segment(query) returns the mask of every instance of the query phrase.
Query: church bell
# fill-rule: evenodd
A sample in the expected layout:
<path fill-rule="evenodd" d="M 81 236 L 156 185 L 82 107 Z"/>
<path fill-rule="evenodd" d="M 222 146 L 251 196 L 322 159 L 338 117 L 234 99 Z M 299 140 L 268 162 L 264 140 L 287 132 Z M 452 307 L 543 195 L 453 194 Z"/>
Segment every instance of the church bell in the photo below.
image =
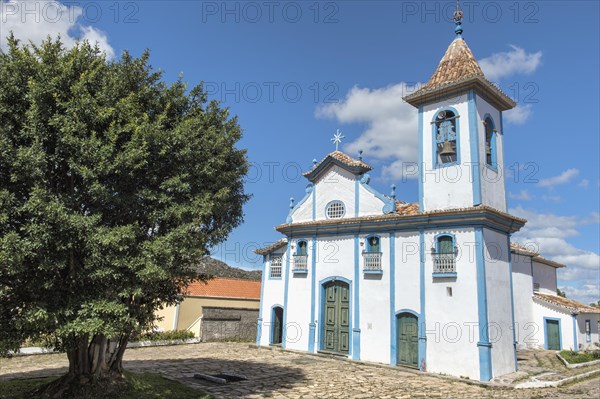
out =
<path fill-rule="evenodd" d="M 456 152 L 453 147 L 451 142 L 449 141 L 445 141 L 444 143 L 443 141 L 441 152 L 440 150 L 440 155 L 443 156 L 447 156 L 456 155 Z"/>

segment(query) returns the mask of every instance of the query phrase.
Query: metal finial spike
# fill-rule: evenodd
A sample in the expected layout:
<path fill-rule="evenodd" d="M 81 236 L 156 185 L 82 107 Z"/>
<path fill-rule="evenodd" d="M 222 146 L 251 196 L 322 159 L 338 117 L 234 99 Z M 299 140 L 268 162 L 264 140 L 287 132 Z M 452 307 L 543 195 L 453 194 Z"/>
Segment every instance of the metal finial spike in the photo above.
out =
<path fill-rule="evenodd" d="M 341 143 L 342 139 L 346 138 L 343 136 L 341 131 L 339 130 L 341 129 L 337 129 L 337 131 L 333 138 L 330 140 L 335 144 L 336 148 L 336 151 L 338 151 L 339 144 Z"/>
<path fill-rule="evenodd" d="M 457 0 L 456 5 L 456 9 L 453 14 L 453 19 L 455 23 L 456 27 L 455 28 L 455 34 L 456 34 L 458 38 L 460 38 L 463 31 L 462 26 L 463 12 L 460 8 L 459 0 Z"/>
<path fill-rule="evenodd" d="M 294 197 L 290 197 L 290 209 L 293 209 L 294 207 Z"/>
<path fill-rule="evenodd" d="M 318 162 L 317 159 L 314 159 L 312 160 L 313 166 L 316 166 Z"/>
<path fill-rule="evenodd" d="M 363 150 L 359 150 L 359 155 L 358 159 L 361 161 L 363 160 L 362 153 L 363 155 Z"/>
<path fill-rule="evenodd" d="M 397 185 L 393 184 L 391 186 L 392 191 L 391 192 L 391 196 L 394 200 L 396 197 L 396 186 Z"/>

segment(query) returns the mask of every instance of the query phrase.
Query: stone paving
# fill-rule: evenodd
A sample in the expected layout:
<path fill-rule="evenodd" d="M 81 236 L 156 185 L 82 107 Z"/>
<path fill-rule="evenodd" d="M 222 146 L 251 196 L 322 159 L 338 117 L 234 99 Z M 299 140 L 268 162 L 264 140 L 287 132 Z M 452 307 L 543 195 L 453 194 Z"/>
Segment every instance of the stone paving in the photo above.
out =
<path fill-rule="evenodd" d="M 247 344 L 235 343 L 203 343 L 191 345 L 129 349 L 125 353 L 125 367 L 132 371 L 160 373 L 167 377 L 198 388 L 218 398 L 260 398 L 264 397 L 285 398 L 529 398 L 554 398 L 558 399 L 577 398 L 600 398 L 600 377 L 557 388 L 518 390 L 505 387 L 485 387 L 462 380 L 443 378 L 411 370 L 379 366 L 285 351 L 251 347 Z M 67 360 L 64 354 L 24 356 L 0 360 L 0 390 L 3 379 L 26 378 L 61 374 L 66 370 Z M 195 373 L 214 374 L 212 373 L 233 372 L 247 376 L 248 380 L 221 385 L 192 378 Z"/>

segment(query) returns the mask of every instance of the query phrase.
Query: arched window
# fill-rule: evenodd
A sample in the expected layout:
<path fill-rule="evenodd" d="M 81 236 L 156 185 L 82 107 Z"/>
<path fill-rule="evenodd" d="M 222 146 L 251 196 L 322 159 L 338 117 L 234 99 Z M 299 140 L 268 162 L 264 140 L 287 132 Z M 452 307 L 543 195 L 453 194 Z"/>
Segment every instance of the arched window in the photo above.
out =
<path fill-rule="evenodd" d="M 381 248 L 380 237 L 374 235 L 372 236 L 367 236 L 365 242 L 366 240 L 366 249 L 363 253 L 364 263 L 364 269 L 365 273 L 381 273 L 382 269 L 382 255 Z"/>
<path fill-rule="evenodd" d="M 485 134 L 486 139 L 485 141 L 486 145 L 485 149 L 486 153 L 486 164 L 493 167 L 497 167 L 497 143 L 496 145 L 497 137 L 497 132 L 494 126 L 493 120 L 489 116 L 484 120 Z"/>
<path fill-rule="evenodd" d="M 432 248 L 432 252 L 434 264 L 433 273 L 436 274 L 456 273 L 456 259 L 457 251 L 454 236 L 449 234 L 441 234 L 436 237 L 435 242 L 435 248 Z"/>
<path fill-rule="evenodd" d="M 457 162 L 458 158 L 458 138 L 456 120 L 458 116 L 452 110 L 443 110 L 438 112 L 433 123 L 435 131 L 436 163 L 439 165 L 449 164 Z"/>
<path fill-rule="evenodd" d="M 293 257 L 294 261 L 292 271 L 295 273 L 306 273 L 308 264 L 307 259 L 308 261 L 308 256 L 307 241 L 303 240 L 297 241 L 296 252 Z"/>
<path fill-rule="evenodd" d="M 307 248 L 307 242 L 303 240 L 300 240 L 299 242 L 298 240 L 296 254 L 299 255 L 304 255 L 304 256 L 308 255 Z"/>
<path fill-rule="evenodd" d="M 270 265 L 270 270 L 269 277 L 277 279 L 282 277 L 282 257 L 280 256 L 271 256 Z"/>
<path fill-rule="evenodd" d="M 369 236 L 366 241 L 367 243 L 367 252 L 374 252 L 378 253 L 381 252 L 380 242 L 380 238 L 377 236 Z"/>

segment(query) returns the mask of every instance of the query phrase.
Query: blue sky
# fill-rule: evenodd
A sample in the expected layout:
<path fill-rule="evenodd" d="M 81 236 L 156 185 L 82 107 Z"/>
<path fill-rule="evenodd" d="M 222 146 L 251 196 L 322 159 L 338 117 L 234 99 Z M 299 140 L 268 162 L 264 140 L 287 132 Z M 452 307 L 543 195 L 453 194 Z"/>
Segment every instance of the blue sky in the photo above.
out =
<path fill-rule="evenodd" d="M 108 55 L 117 57 L 126 49 L 137 56 L 148 47 L 153 66 L 165 71 L 165 80 L 172 81 L 181 73 L 192 86 L 204 81 L 213 98 L 221 100 L 238 117 L 245 134 L 239 145 L 247 150 L 252 165 L 246 188 L 253 196 L 245 209 L 245 224 L 234 231 L 227 243 L 214 249 L 214 256 L 230 264 L 252 268 L 260 267 L 260 260 L 251 250 L 280 238 L 272 227 L 285 221 L 291 196 L 301 199 L 306 182 L 299 173 L 334 149 L 330 140 L 338 127 L 346 137 L 341 149 L 354 156 L 363 148 L 365 160 L 374 166 L 373 185 L 385 194 L 394 182 L 400 199 L 417 202 L 417 180 L 403 175 L 401 163 L 416 161 L 416 112 L 399 99 L 415 84 L 427 81 L 454 36 L 450 18 L 455 2 L 387 1 L 286 1 L 260 2 L 165 1 L 29 2 L 1 1 L 0 38 L 2 46 L 10 29 L 19 37 L 37 42 L 47 35 L 60 33 L 69 46 L 79 37 L 98 41 Z M 587 302 L 599 300 L 600 258 L 599 195 L 600 23 L 600 9 L 597 1 L 544 1 L 502 2 L 473 1 L 464 3 L 464 37 L 488 76 L 520 104 L 518 109 L 505 114 L 504 138 L 510 213 L 529 219 L 527 227 L 514 238 L 522 242 L 535 241 L 545 256 L 570 266 L 559 272 L 559 285 L 569 296 Z"/>

